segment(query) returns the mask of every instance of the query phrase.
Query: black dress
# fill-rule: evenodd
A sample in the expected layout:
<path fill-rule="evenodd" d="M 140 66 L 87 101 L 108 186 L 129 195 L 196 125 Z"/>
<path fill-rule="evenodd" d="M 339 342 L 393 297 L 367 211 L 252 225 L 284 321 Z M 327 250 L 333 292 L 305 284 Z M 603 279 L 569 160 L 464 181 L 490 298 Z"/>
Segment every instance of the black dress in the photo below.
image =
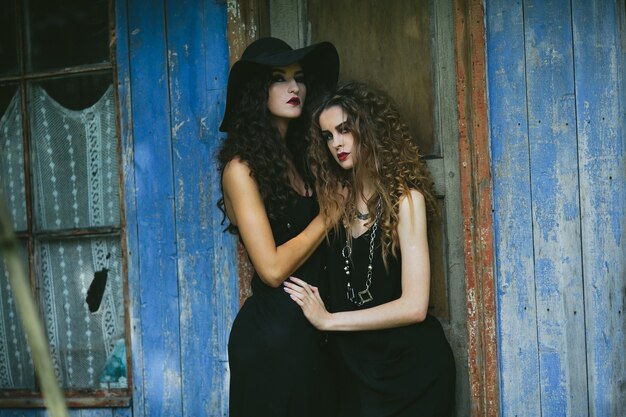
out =
<path fill-rule="evenodd" d="M 455 363 L 450 346 L 437 319 L 429 315 L 423 322 L 396 328 L 369 331 L 333 332 L 332 339 L 336 348 L 335 365 L 340 371 L 340 417 L 450 417 L 453 408 L 455 387 Z M 384 269 L 378 232 L 374 240 L 373 275 L 370 291 L 374 299 L 360 307 L 349 301 L 346 295 L 347 277 L 344 270 L 345 262 L 342 252 L 345 242 L 345 231 L 341 231 L 331 242 L 328 257 L 328 267 L 330 299 L 327 304 L 331 312 L 370 308 L 399 298 L 401 294 L 401 259 L 388 256 L 388 271 Z M 352 240 L 351 284 L 357 292 L 365 289 L 366 273 L 369 261 L 370 231 Z"/>
<path fill-rule="evenodd" d="M 317 417 L 329 415 L 331 389 L 329 383 L 329 361 L 326 356 L 325 337 L 307 321 L 298 305 L 292 300 L 282 287 L 273 288 L 263 283 L 255 272 L 251 282 L 253 294 L 246 300 L 234 321 L 231 331 L 228 345 L 230 373 L 230 417 Z M 299 197 L 283 220 L 270 222 L 276 245 L 280 245 L 298 235 L 318 213 L 318 206 L 315 197 Z M 321 274 L 323 244 L 312 255 L 293 275 L 318 287 Z"/>

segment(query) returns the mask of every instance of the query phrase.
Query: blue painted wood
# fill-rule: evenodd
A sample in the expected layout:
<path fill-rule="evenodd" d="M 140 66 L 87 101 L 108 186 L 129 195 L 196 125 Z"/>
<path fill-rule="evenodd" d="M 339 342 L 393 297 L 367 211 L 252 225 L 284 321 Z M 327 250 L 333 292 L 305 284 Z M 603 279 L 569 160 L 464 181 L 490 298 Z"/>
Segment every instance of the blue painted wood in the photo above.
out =
<path fill-rule="evenodd" d="M 131 417 L 133 416 L 133 412 L 132 408 L 128 407 L 124 407 L 126 408 L 116 408 L 112 410 L 113 412 L 112 416 L 115 417 Z"/>
<path fill-rule="evenodd" d="M 220 193 L 215 153 L 219 145 L 218 131 L 228 74 L 228 46 L 226 36 L 226 6 L 214 2 L 169 0 L 166 5 L 168 28 L 168 43 L 171 107 L 176 207 L 176 224 L 178 248 L 178 267 L 181 304 L 181 351 L 184 413 L 188 416 L 223 416 L 228 414 L 227 336 L 234 315 L 238 307 L 236 248 L 234 238 L 223 234 L 219 222 L 222 216 L 216 206 Z"/>
<path fill-rule="evenodd" d="M 524 26 L 522 5 L 505 0 L 494 0 L 486 3 L 487 71 L 493 187 L 496 295 L 498 308 L 497 319 L 500 384 L 500 408 L 502 416 L 541 416 L 540 387 L 533 254 L 532 212 L 526 96 L 526 80 L 524 46 Z"/>
<path fill-rule="evenodd" d="M 141 311 L 139 278 L 139 246 L 135 184 L 131 102 L 129 32 L 128 27 L 127 4 L 126 0 L 115 0 L 116 32 L 116 72 L 117 70 L 120 128 L 119 135 L 121 142 L 121 151 L 123 191 L 122 207 L 126 226 L 125 235 L 127 277 L 128 287 L 128 321 L 130 325 L 130 340 L 131 356 L 129 364 L 130 374 L 129 382 L 132 389 L 132 409 L 137 416 L 142 416 L 144 403 L 143 392 L 143 355 L 141 331 Z"/>
<path fill-rule="evenodd" d="M 39 414 L 37 410 L 19 409 L 0 409 L 0 417 L 38 417 L 42 414 Z"/>
<path fill-rule="evenodd" d="M 82 417 L 113 417 L 113 408 L 87 408 L 85 409 L 74 409 L 70 410 L 72 414 L 69 416 Z"/>
<path fill-rule="evenodd" d="M 46 409 L 39 408 L 37 409 L 0 409 L 0 417 L 49 417 L 50 415 Z M 68 413 L 69 417 L 88 417 L 111 416 L 110 408 L 107 414 L 92 414 L 94 415 L 80 414 L 85 410 L 77 409 L 73 409 L 69 408 Z"/>
<path fill-rule="evenodd" d="M 138 276 L 129 277 L 139 289 L 139 297 L 130 301 L 139 305 L 141 322 L 142 371 L 134 377 L 137 384 L 143 384 L 143 403 L 136 406 L 138 416 L 183 416 L 181 386 L 179 312 L 179 290 L 178 285 L 174 181 L 173 175 L 169 93 L 168 88 L 165 17 L 163 3 L 128 0 L 128 19 L 132 128 L 137 219 L 138 259 Z"/>
<path fill-rule="evenodd" d="M 574 76 L 570 0 L 546 1 L 541 0 L 525 0 L 524 5 L 525 47 L 526 60 L 531 182 L 536 292 L 542 416 L 587 416 L 587 377 L 585 363 L 584 297 L 582 275 L 580 213 L 578 178 Z"/>
<path fill-rule="evenodd" d="M 582 219 L 582 243 L 584 274 L 587 363 L 589 378 L 589 415 L 595 417 L 626 416 L 626 379 L 625 298 L 623 290 L 626 283 L 626 100 L 624 80 L 625 50 L 621 39 L 626 39 L 626 33 L 620 33 L 620 25 L 624 25 L 624 2 L 573 0 L 572 5 L 576 83 L 576 99 Z"/>

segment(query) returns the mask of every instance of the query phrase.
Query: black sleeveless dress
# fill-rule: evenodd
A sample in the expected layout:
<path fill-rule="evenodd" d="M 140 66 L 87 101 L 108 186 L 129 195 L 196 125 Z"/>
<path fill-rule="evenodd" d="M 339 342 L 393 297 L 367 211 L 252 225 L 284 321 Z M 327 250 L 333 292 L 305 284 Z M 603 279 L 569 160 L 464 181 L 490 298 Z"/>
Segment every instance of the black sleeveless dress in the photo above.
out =
<path fill-rule="evenodd" d="M 429 315 L 423 322 L 396 328 L 368 331 L 334 332 L 331 339 L 336 349 L 335 361 L 340 375 L 340 410 L 337 415 L 343 417 L 449 417 L 453 409 L 455 388 L 455 363 L 450 346 L 437 319 Z M 384 269 L 378 232 L 374 240 L 373 275 L 370 291 L 374 299 L 359 308 L 346 297 L 347 278 L 344 271 L 345 259 L 341 254 L 345 243 L 345 231 L 341 228 L 341 232 L 331 240 L 328 257 L 329 293 L 328 308 L 333 312 L 370 308 L 399 298 L 401 294 L 401 258 L 388 257 L 388 272 Z M 365 289 L 366 273 L 369 261 L 370 231 L 352 240 L 351 284 L 356 292 Z"/>
<path fill-rule="evenodd" d="M 253 294 L 246 300 L 234 321 L 231 331 L 228 345 L 230 373 L 230 417 L 318 417 L 330 415 L 329 409 L 332 405 L 330 400 L 329 367 L 325 337 L 307 321 L 298 305 L 292 300 L 282 287 L 273 288 L 263 283 L 255 272 L 251 282 Z M 284 219 L 271 222 L 273 236 L 278 246 L 298 235 L 318 213 L 318 206 L 315 197 L 298 197 Z M 318 287 L 320 283 L 323 244 L 312 255 L 293 275 Z"/>

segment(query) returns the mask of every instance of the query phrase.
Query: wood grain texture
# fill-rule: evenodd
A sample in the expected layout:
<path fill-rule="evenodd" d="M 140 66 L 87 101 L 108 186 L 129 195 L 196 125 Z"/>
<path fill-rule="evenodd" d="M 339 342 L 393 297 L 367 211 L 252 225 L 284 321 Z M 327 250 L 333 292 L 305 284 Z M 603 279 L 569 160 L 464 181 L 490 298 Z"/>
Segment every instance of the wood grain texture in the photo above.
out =
<path fill-rule="evenodd" d="M 385 2 L 374 0 L 361 0 L 357 2 L 347 1 L 318 0 L 308 2 L 308 19 L 311 23 L 311 42 L 330 41 L 336 46 L 340 57 L 340 81 L 361 80 L 385 90 L 396 102 L 402 118 L 424 155 L 441 155 L 441 148 L 434 131 L 432 42 L 431 38 L 429 2 L 409 0 Z"/>
<path fill-rule="evenodd" d="M 625 36 L 624 2 L 594 1 L 572 1 L 572 9 L 576 86 L 576 102 L 578 146 L 578 164 L 580 175 L 581 232 L 586 335 L 586 358 L 589 383 L 589 417 L 626 415 L 626 360 L 624 356 L 626 323 L 624 311 L 626 279 L 626 106 L 624 83 L 625 52 L 621 37 Z"/>
<path fill-rule="evenodd" d="M 132 408 L 86 408 L 84 409 L 68 409 L 69 417 L 128 417 L 132 416 Z M 45 409 L 0 409 L 0 417 L 49 417 L 49 412 Z"/>
<path fill-rule="evenodd" d="M 539 368 L 533 253 L 532 211 L 527 121 L 523 10 L 521 4 L 501 0 L 489 2 L 486 9 L 487 51 L 489 96 L 490 139 L 492 156 L 495 251 L 495 272 L 497 279 L 498 335 L 501 411 L 503 416 L 541 415 Z"/>
<path fill-rule="evenodd" d="M 175 213 L 175 196 L 171 136 L 169 90 L 167 64 L 165 13 L 161 3 L 146 4 L 140 1 L 129 0 L 127 4 L 128 18 L 132 127 L 137 227 L 138 252 L 137 256 L 138 274 L 128 278 L 139 290 L 131 292 L 131 304 L 138 306 L 140 322 L 141 352 L 133 352 L 133 361 L 138 354 L 143 364 L 139 374 L 135 374 L 136 386 L 142 383 L 143 403 L 134 405 L 136 416 L 165 415 L 184 416 L 182 406 L 180 352 L 179 299 Z"/>
<path fill-rule="evenodd" d="M 220 123 L 228 72 L 228 54 L 226 38 L 226 6 L 212 2 L 171 0 L 167 2 L 168 42 L 172 138 L 174 159 L 173 164 L 175 182 L 177 261 L 180 296 L 180 316 L 183 408 L 186 416 L 222 416 L 228 414 L 227 342 L 230 326 L 238 307 L 236 249 L 236 241 L 232 235 L 223 233 L 220 221 L 222 216 L 216 205 L 221 194 L 220 181 L 215 155 L 220 143 L 218 129 Z"/>
<path fill-rule="evenodd" d="M 626 253 L 624 242 L 626 219 L 626 182 L 624 73 L 625 17 L 623 2 L 575 1 L 547 2 L 526 0 L 519 3 L 487 2 L 487 32 L 490 102 L 490 122 L 494 180 L 494 215 L 498 293 L 498 316 L 501 375 L 501 405 L 504 415 L 616 416 L 625 414 L 624 312 Z M 533 359 L 533 349 L 537 352 L 538 362 Z"/>
<path fill-rule="evenodd" d="M 112 409 L 112 417 L 132 417 L 133 413 L 132 408 L 128 407 L 124 407 L 126 408 L 116 408 Z"/>
<path fill-rule="evenodd" d="M 585 340 L 578 176 L 571 11 L 569 0 L 549 2 L 525 0 L 524 6 L 528 120 L 528 130 L 530 149 L 530 170 L 533 216 L 533 236 L 535 271 L 535 288 L 540 369 L 541 407 L 543 415 L 587 416 L 587 378 L 585 364 Z"/>
<path fill-rule="evenodd" d="M 126 0 L 115 1 L 116 53 L 116 68 L 118 85 L 119 125 L 119 131 L 121 146 L 121 162 L 123 198 L 121 205 L 126 227 L 122 245 L 125 255 L 124 271 L 127 278 L 127 299 L 124 303 L 127 307 L 127 319 L 130 332 L 130 355 L 126 355 L 129 372 L 129 383 L 132 390 L 132 406 L 129 410 L 131 415 L 141 416 L 144 402 L 142 377 L 143 361 L 141 330 L 141 304 L 130 300 L 140 300 L 140 289 L 136 278 L 139 274 L 139 248 L 134 160 L 132 126 L 130 57 L 127 6 Z"/>
<path fill-rule="evenodd" d="M 495 416 L 499 415 L 497 353 L 496 344 L 496 315 L 493 261 L 493 230 L 491 205 L 492 195 L 489 148 L 486 85 L 484 12 L 481 0 L 455 0 L 455 37 L 459 136 L 460 179 L 465 257 L 467 330 L 468 334 L 468 356 L 471 416 Z"/>

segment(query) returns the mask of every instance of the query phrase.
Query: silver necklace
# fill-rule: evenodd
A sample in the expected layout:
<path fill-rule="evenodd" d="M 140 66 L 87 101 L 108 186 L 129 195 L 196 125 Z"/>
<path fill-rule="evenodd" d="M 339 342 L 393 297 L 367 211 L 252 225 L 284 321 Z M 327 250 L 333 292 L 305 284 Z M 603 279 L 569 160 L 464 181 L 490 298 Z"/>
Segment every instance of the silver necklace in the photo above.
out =
<path fill-rule="evenodd" d="M 357 306 L 361 306 L 373 300 L 373 296 L 370 291 L 370 287 L 372 282 L 374 245 L 380 213 L 380 200 L 377 205 L 377 212 L 375 220 L 371 228 L 371 232 L 369 250 L 369 261 L 364 289 L 355 293 L 355 289 L 351 285 L 350 269 L 352 249 L 348 237 L 348 230 L 346 230 L 346 243 L 341 252 L 345 262 L 344 270 L 347 280 L 346 293 L 347 299 Z"/>

